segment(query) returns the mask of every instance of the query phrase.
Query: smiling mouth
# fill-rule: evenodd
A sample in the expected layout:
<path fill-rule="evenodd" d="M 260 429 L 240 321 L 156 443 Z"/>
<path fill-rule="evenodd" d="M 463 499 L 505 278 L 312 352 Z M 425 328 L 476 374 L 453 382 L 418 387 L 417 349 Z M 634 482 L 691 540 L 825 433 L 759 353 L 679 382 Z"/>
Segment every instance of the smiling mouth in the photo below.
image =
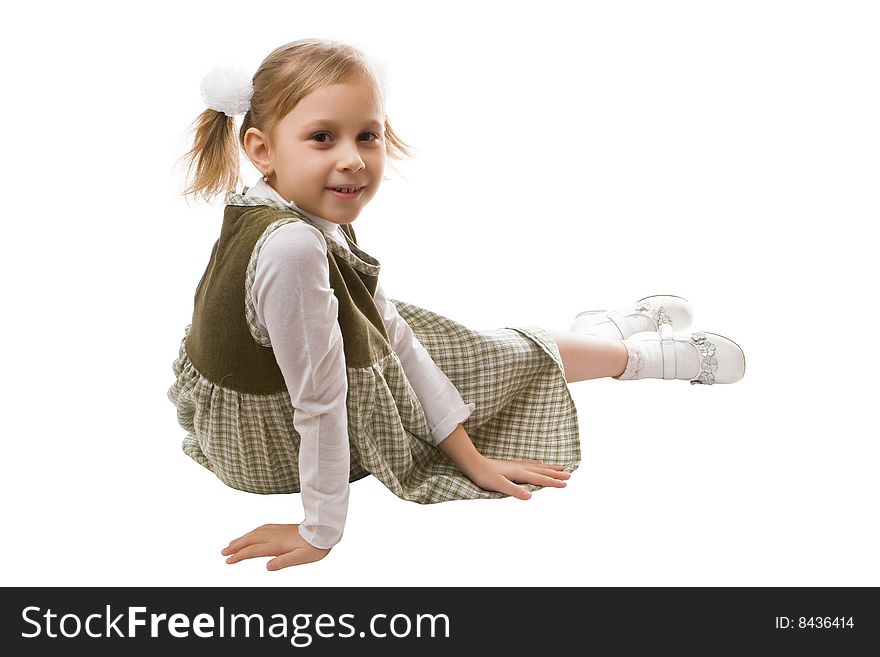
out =
<path fill-rule="evenodd" d="M 357 192 L 363 189 L 364 185 L 359 187 L 328 187 L 328 189 L 342 193 L 350 193 Z"/>

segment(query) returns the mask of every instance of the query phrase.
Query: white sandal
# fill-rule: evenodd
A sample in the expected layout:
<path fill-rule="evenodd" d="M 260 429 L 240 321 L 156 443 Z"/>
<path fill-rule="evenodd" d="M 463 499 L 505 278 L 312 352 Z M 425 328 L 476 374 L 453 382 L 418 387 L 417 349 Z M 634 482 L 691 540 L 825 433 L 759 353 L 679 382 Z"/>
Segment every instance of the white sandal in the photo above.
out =
<path fill-rule="evenodd" d="M 639 331 L 627 317 L 636 314 L 640 314 L 649 318 L 653 324 L 652 331 L 659 331 L 662 325 L 670 325 L 674 330 L 681 331 L 691 326 L 693 315 L 690 303 L 682 297 L 674 295 L 653 295 L 638 300 L 632 308 L 624 310 L 593 310 L 580 312 L 575 318 L 570 330 L 574 332 L 591 333 L 594 326 L 605 321 L 610 321 L 614 323 L 624 340 Z"/>

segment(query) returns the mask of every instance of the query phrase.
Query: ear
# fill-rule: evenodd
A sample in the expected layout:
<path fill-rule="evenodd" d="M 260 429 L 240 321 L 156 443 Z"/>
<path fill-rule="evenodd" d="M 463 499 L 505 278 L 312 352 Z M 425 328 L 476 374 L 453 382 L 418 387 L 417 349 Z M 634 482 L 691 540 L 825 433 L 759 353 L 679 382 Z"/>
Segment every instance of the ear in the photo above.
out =
<path fill-rule="evenodd" d="M 263 132 L 255 128 L 251 127 L 246 132 L 243 139 L 243 146 L 247 155 L 256 168 L 262 173 L 272 170 L 272 159 L 268 141 Z"/>

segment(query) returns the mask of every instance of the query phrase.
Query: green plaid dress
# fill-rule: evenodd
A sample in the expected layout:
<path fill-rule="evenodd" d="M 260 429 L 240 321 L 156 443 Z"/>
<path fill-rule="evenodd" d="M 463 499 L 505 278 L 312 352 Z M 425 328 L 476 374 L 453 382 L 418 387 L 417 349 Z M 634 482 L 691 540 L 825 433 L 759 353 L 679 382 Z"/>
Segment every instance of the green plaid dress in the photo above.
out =
<path fill-rule="evenodd" d="M 255 327 L 251 296 L 257 252 L 271 231 L 289 221 L 309 220 L 275 201 L 228 192 L 224 229 L 197 292 L 193 322 L 187 325 L 172 369 L 176 380 L 166 393 L 177 409 L 178 424 L 187 432 L 182 450 L 232 488 L 260 494 L 300 492 L 298 465 L 300 437 L 293 425 L 294 410 L 268 343 Z M 379 263 L 358 247 L 351 224 L 342 226 L 353 242 L 351 252 L 326 235 L 332 287 L 340 303 L 340 326 L 345 344 L 348 391 L 346 400 L 350 454 L 350 482 L 372 474 L 398 497 L 421 504 L 454 500 L 505 497 L 503 493 L 484 490 L 468 479 L 434 442 L 422 406 L 388 340 L 371 297 L 371 281 L 378 277 Z M 534 325 L 478 331 L 417 305 L 389 298 L 434 361 L 467 402 L 476 406 L 463 425 L 480 453 L 496 459 L 535 459 L 575 471 L 581 458 L 577 411 L 565 380 L 559 349 L 550 333 Z M 221 260 L 217 250 L 239 243 L 239 267 L 226 276 L 242 294 L 216 296 L 226 300 L 226 321 L 221 321 L 219 303 L 210 304 L 211 284 L 221 285 L 216 263 L 234 261 L 229 252 Z M 240 336 L 244 361 L 223 360 L 229 350 L 235 351 L 236 336 Z M 234 368 L 257 372 L 249 379 Z M 348 350 L 350 345 L 366 345 L 357 352 Z M 250 229 L 251 240 L 238 238 Z M 188 342 L 192 329 L 199 339 Z M 253 362 L 262 362 L 261 369 L 253 370 Z M 532 491 L 542 486 L 521 484 Z"/>

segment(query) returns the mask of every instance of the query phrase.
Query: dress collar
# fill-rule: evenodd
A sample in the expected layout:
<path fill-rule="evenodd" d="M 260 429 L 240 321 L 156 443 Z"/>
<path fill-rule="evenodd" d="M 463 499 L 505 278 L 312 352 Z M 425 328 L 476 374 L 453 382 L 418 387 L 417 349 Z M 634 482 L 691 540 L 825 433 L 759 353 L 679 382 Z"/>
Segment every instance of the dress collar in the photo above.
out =
<path fill-rule="evenodd" d="M 316 226 L 325 232 L 332 233 L 338 230 L 340 225 L 303 210 L 292 201 L 286 200 L 270 185 L 261 179 L 253 187 L 245 188 L 243 195 L 248 197 L 253 196 L 271 199 L 304 215 L 314 222 Z"/>

